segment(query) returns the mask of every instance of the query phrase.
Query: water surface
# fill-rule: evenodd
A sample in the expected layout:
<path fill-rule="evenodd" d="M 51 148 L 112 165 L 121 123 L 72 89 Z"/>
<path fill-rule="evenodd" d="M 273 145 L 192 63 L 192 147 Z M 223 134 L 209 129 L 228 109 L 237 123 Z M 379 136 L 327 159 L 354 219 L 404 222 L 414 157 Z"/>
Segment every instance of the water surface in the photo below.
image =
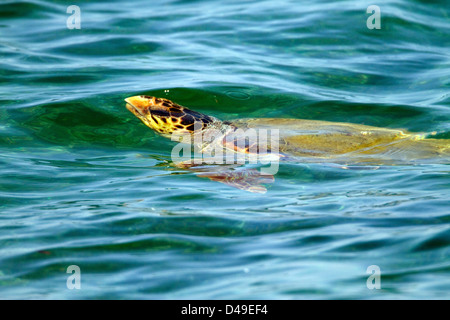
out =
<path fill-rule="evenodd" d="M 69 30 L 66 25 L 68 1 L 3 1 L 0 6 L 0 299 L 388 299 L 449 298 L 450 277 L 450 181 L 448 164 L 385 166 L 377 170 L 345 170 L 316 163 L 283 163 L 266 195 L 244 192 L 173 167 L 169 162 L 173 143 L 156 135 L 125 109 L 124 98 L 140 93 L 164 97 L 224 120 L 248 117 L 278 117 L 340 121 L 421 132 L 438 132 L 437 138 L 450 138 L 450 14 L 447 1 L 383 1 L 378 4 L 381 10 L 381 30 L 369 30 L 366 25 L 368 1 L 150 1 L 76 1 L 81 10 L 81 30 Z M 66 288 L 67 266 L 79 265 L 82 275 L 82 290 L 70 290 Z M 368 266 L 378 265 L 382 274 L 381 290 L 369 290 L 366 285 Z"/>

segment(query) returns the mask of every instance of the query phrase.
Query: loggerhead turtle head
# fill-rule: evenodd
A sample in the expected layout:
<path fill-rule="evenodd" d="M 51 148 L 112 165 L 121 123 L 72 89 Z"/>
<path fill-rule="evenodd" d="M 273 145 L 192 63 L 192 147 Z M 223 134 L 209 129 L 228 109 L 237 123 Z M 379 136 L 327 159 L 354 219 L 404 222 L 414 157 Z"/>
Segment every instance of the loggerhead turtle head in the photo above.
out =
<path fill-rule="evenodd" d="M 165 136 L 169 136 L 173 133 L 181 134 L 194 133 L 194 129 L 200 128 L 200 130 L 203 130 L 213 123 L 219 121 L 218 119 L 189 109 L 164 98 L 158 98 L 150 96 L 141 95 L 126 98 L 126 108 L 130 111 L 146 125 L 157 132 Z"/>

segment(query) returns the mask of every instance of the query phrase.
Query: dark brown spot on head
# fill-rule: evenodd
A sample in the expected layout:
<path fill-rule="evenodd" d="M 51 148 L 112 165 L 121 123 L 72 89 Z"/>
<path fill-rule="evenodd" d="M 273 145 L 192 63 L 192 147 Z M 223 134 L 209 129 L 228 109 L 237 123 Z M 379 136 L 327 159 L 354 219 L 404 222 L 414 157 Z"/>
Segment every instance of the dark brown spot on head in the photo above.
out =
<path fill-rule="evenodd" d="M 173 106 L 169 108 L 170 112 L 179 113 L 183 111 L 179 108 L 175 107 L 174 107 Z"/>
<path fill-rule="evenodd" d="M 169 113 L 167 111 L 158 109 L 155 109 L 151 111 L 151 114 L 155 116 L 164 117 L 169 115 Z"/>
<path fill-rule="evenodd" d="M 189 115 L 186 115 L 181 118 L 181 124 L 185 125 L 189 125 L 194 123 L 194 117 L 193 117 Z"/>
<path fill-rule="evenodd" d="M 201 118 L 201 120 L 204 124 L 208 124 L 212 122 L 213 121 L 209 118 Z"/>

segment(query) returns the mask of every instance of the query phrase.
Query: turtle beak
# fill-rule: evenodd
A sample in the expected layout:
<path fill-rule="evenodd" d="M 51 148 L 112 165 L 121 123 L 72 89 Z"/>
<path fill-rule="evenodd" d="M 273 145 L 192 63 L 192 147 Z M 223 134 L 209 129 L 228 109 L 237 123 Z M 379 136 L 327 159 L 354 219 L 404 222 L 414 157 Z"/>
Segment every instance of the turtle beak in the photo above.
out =
<path fill-rule="evenodd" d="M 132 96 L 134 97 L 129 97 L 125 99 L 126 104 L 126 108 L 133 113 L 137 115 L 145 116 L 146 110 L 147 112 L 148 103 L 145 99 L 139 96 Z"/>

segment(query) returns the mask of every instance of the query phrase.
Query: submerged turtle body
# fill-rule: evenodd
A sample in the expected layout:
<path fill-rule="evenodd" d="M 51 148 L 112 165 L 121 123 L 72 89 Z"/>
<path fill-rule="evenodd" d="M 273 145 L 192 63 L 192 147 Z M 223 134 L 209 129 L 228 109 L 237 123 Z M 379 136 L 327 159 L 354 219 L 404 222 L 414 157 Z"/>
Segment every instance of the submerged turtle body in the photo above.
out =
<path fill-rule="evenodd" d="M 239 137 L 239 130 L 256 129 L 277 130 L 279 136 L 277 152 L 279 159 L 303 162 L 312 161 L 351 165 L 369 164 L 378 165 L 407 164 L 425 160 L 448 163 L 450 158 L 450 140 L 426 139 L 427 134 L 411 133 L 403 130 L 382 128 L 358 124 L 310 120 L 274 118 L 248 119 L 239 119 L 231 121 L 222 121 L 216 118 L 186 108 L 166 99 L 147 96 L 135 96 L 125 99 L 128 109 L 149 127 L 168 138 L 171 134 L 210 135 L 219 136 L 215 140 L 208 140 L 200 149 L 205 150 L 209 148 L 218 146 L 239 153 L 251 153 L 259 147 L 254 145 L 241 145 L 230 143 L 226 138 L 234 135 L 234 138 L 245 140 L 245 136 Z M 260 192 L 266 188 L 251 190 L 256 185 L 254 172 L 250 174 L 222 169 L 200 174 L 214 180 L 226 183 L 247 191 Z M 192 167 L 183 163 L 182 167 Z"/>
<path fill-rule="evenodd" d="M 280 152 L 305 160 L 333 159 L 341 163 L 369 163 L 381 165 L 385 164 L 406 163 L 427 159 L 433 159 L 440 162 L 449 160 L 450 152 L 450 144 L 449 140 L 431 139 L 425 139 L 426 134 L 412 133 L 404 130 L 381 128 L 358 124 L 312 120 L 269 118 L 243 119 L 231 121 L 234 126 L 245 129 L 253 128 L 258 129 L 279 129 L 280 136 L 279 144 Z"/>

